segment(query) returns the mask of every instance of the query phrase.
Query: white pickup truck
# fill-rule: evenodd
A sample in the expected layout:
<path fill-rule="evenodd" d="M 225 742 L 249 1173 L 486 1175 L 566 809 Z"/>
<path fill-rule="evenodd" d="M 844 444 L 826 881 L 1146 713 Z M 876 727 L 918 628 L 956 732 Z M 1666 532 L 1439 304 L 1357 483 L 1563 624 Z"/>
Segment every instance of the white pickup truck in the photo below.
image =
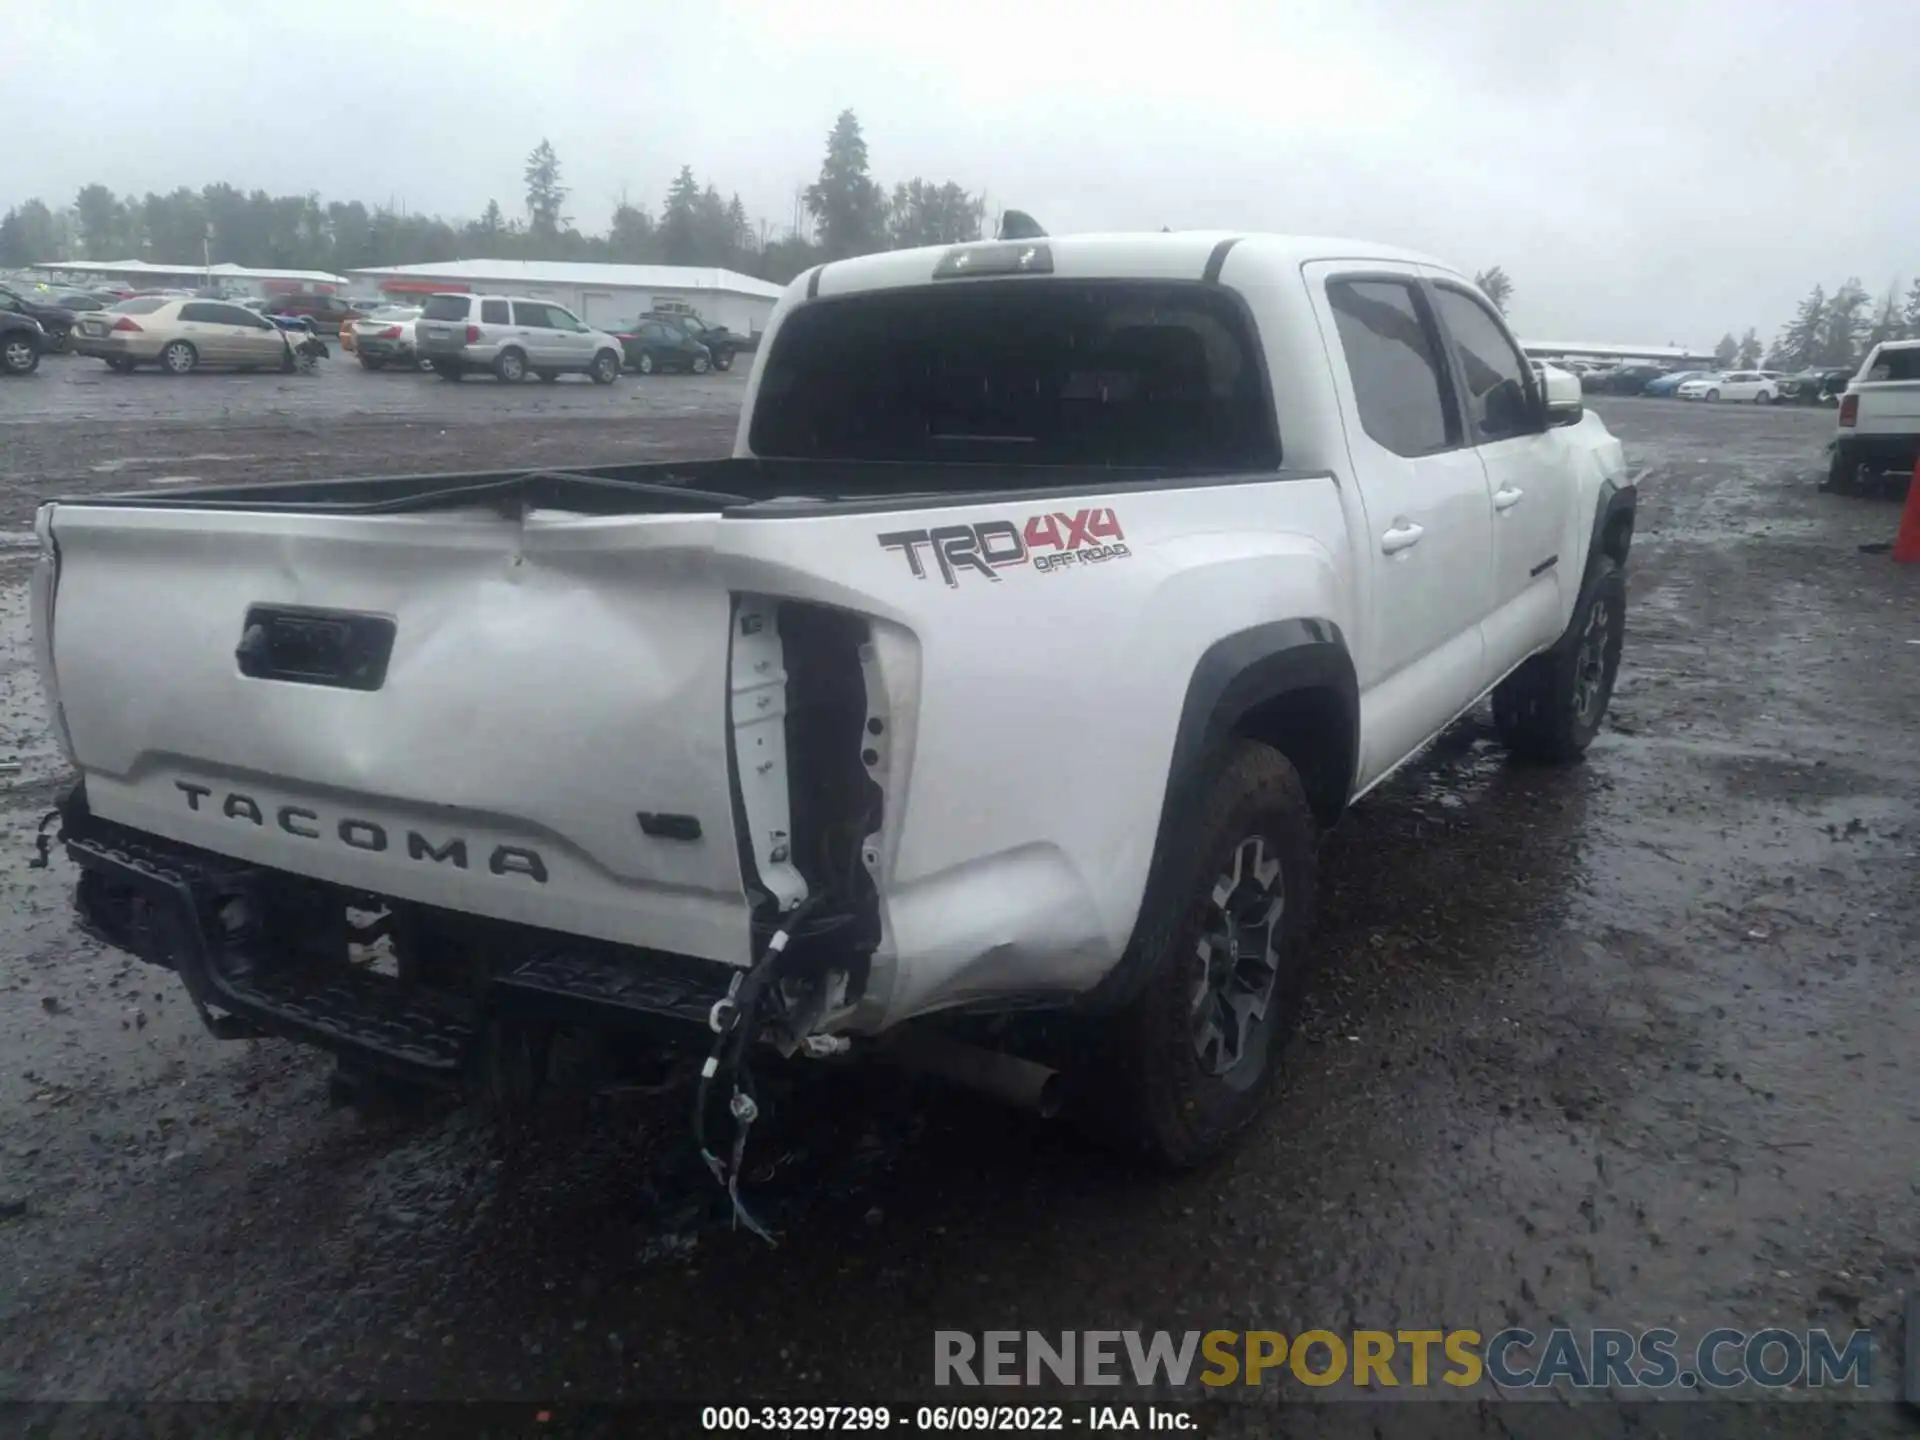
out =
<path fill-rule="evenodd" d="M 661 1023 L 713 1048 L 705 1073 L 750 1121 L 754 1041 L 808 1057 L 891 1050 L 1004 1093 L 1067 1094 L 1165 1164 L 1197 1163 L 1248 1123 L 1270 1085 L 1306 978 L 1319 832 L 1484 695 L 1511 749 L 1545 761 L 1578 757 L 1601 725 L 1625 635 L 1623 574 L 1637 503 L 1619 445 L 1564 373 L 1537 375 L 1488 301 L 1447 265 L 1376 245 L 1256 234 L 1054 237 L 897 252 L 823 265 L 789 287 L 756 358 L 730 459 L 193 488 L 58 501 L 39 509 L 35 623 L 44 690 L 79 783 L 59 813 L 83 924 L 110 943 L 177 971 L 216 1034 L 290 1036 L 333 1049 L 347 1066 L 464 1087 L 539 1059 L 550 1026 L 611 1032 Z M 1038 1013 L 1047 1055 L 998 1055 Z"/>
<path fill-rule="evenodd" d="M 1884 478 L 1905 489 L 1920 458 L 1920 340 L 1880 342 L 1865 357 L 1841 398 L 1826 490 L 1853 494 Z"/>

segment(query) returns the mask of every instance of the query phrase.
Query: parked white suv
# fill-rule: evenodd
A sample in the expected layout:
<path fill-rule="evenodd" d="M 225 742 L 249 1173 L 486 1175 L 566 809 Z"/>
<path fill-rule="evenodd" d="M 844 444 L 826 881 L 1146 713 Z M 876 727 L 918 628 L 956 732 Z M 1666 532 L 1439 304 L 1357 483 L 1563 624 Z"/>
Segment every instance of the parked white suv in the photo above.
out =
<path fill-rule="evenodd" d="M 505 382 L 520 382 L 532 374 L 549 383 L 565 373 L 585 373 L 597 383 L 612 384 L 620 375 L 623 362 L 622 346 L 613 336 L 587 326 L 564 307 L 549 302 L 518 297 L 468 294 L 444 294 L 427 297 L 416 330 L 418 353 L 441 377 L 456 381 L 485 370 Z"/>

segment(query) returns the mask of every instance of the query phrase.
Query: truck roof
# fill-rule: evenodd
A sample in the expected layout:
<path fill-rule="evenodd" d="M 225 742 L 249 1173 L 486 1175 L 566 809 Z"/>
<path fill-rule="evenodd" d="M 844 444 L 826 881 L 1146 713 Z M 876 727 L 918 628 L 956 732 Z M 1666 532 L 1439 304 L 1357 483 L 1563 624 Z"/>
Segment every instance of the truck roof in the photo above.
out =
<path fill-rule="evenodd" d="M 1424 264 L 1457 274 L 1456 268 L 1445 261 L 1397 246 L 1335 237 L 1300 236 L 1229 230 L 1095 233 L 1039 237 L 1030 242 L 988 241 L 878 253 L 829 263 L 797 276 L 789 290 L 811 295 L 830 295 L 927 283 L 939 258 L 955 250 L 993 251 L 1010 244 L 1029 243 L 1048 247 L 1056 275 L 1093 278 L 1202 279 L 1211 259 L 1222 244 L 1257 252 L 1269 265 L 1296 266 L 1313 260 L 1354 259 Z"/>

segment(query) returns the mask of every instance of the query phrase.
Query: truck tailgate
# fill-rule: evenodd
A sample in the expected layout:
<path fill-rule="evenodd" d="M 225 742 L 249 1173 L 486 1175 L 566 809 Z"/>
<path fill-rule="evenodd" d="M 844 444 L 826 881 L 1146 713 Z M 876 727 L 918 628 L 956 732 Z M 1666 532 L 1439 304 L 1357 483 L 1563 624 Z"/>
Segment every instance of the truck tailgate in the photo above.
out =
<path fill-rule="evenodd" d="M 94 813 L 175 840 L 375 893 L 739 965 L 750 959 L 749 917 L 735 835 L 728 755 L 729 591 L 710 563 L 715 515 L 588 517 L 557 512 L 513 518 L 482 511 L 356 516 L 60 506 L 53 522 L 61 563 L 51 651 L 74 752 Z M 339 620 L 391 638 L 383 676 L 366 669 L 351 681 L 249 675 L 238 656 L 251 615 L 270 624 L 286 614 L 296 656 L 307 614 L 325 642 Z M 667 834 L 643 831 L 641 813 L 676 817 Z"/>

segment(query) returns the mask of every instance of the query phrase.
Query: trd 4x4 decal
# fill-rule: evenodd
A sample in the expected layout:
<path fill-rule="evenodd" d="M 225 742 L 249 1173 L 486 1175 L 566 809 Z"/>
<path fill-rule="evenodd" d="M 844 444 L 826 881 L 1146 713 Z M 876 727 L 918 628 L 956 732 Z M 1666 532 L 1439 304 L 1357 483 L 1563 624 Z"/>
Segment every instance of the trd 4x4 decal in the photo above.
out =
<path fill-rule="evenodd" d="M 1025 564 L 1043 573 L 1095 564 L 1131 556 L 1115 511 L 1107 507 L 1032 515 L 1022 523 L 1004 519 L 881 534 L 876 538 L 883 549 L 902 551 L 915 579 L 928 577 L 923 552 L 930 553 L 946 585 L 957 588 L 961 571 L 969 569 L 996 583 L 1002 579 L 1000 571 Z"/>

